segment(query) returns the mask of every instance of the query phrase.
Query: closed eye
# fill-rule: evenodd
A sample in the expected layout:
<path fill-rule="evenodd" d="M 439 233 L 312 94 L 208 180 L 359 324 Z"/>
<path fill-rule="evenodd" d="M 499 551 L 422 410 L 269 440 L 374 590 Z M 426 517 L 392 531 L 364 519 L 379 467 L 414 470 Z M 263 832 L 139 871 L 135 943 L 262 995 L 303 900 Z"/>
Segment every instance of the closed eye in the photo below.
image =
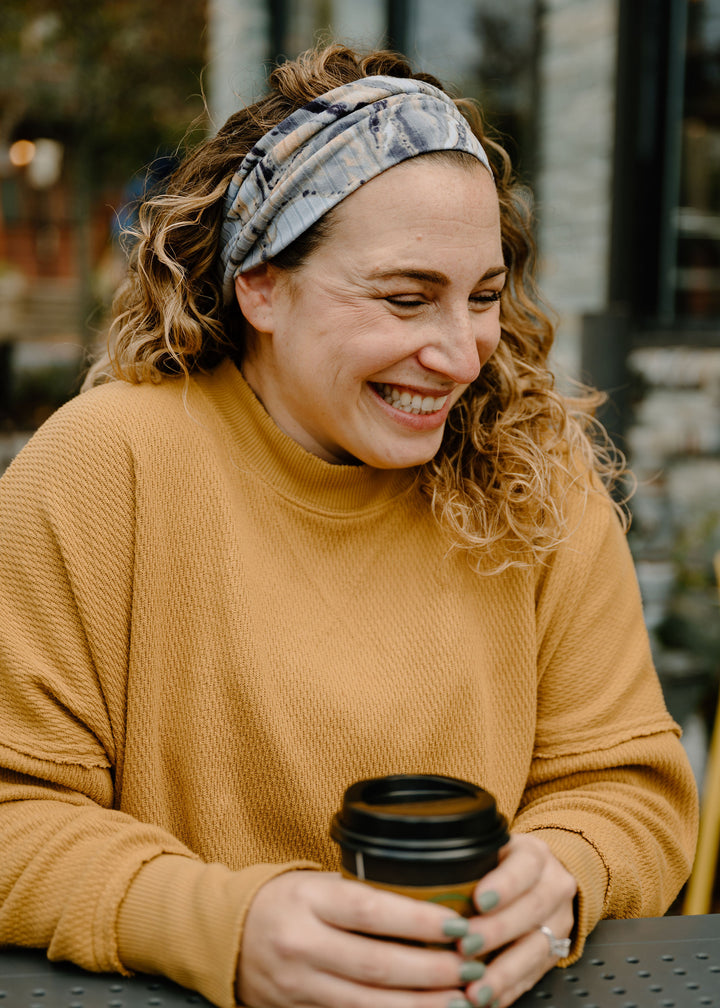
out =
<path fill-rule="evenodd" d="M 407 295 L 383 296 L 386 302 L 394 307 L 402 309 L 418 309 L 428 304 L 428 298 L 412 294 Z M 469 301 L 471 305 L 487 306 L 500 301 L 502 294 L 502 290 L 495 290 L 476 293 L 470 296 Z"/>
<path fill-rule="evenodd" d="M 420 307 L 427 303 L 426 299 L 413 295 L 406 295 L 402 296 L 385 296 L 384 300 L 395 307 L 406 308 L 415 308 Z"/>
<path fill-rule="evenodd" d="M 472 295 L 469 301 L 476 303 L 485 305 L 500 301 L 503 292 L 499 290 L 484 292 Z"/>

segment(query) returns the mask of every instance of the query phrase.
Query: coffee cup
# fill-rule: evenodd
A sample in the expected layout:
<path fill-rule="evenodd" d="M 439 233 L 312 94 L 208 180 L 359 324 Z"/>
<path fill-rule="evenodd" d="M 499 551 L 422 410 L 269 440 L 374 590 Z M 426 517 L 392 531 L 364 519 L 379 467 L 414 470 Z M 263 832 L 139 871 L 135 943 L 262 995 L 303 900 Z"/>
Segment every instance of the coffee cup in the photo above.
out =
<path fill-rule="evenodd" d="M 445 905 L 468 917 L 476 913 L 471 897 L 477 881 L 497 864 L 499 850 L 509 839 L 506 819 L 498 812 L 494 796 L 470 782 L 445 776 L 398 774 L 358 781 L 347 789 L 340 809 L 332 820 L 330 834 L 341 849 L 341 872 L 345 877 L 415 898 Z"/>

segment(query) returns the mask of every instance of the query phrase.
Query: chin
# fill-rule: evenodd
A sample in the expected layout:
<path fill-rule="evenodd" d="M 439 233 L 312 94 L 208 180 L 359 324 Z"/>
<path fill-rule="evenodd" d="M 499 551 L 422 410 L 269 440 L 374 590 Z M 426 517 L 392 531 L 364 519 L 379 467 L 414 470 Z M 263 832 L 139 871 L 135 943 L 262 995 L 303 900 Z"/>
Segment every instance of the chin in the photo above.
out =
<path fill-rule="evenodd" d="M 409 453 L 398 453 L 394 455 L 390 454 L 386 458 L 381 458 L 376 455 L 367 458 L 366 464 L 372 467 L 380 469 L 408 469 L 421 466 L 433 459 L 439 450 L 439 446 L 425 452 Z"/>

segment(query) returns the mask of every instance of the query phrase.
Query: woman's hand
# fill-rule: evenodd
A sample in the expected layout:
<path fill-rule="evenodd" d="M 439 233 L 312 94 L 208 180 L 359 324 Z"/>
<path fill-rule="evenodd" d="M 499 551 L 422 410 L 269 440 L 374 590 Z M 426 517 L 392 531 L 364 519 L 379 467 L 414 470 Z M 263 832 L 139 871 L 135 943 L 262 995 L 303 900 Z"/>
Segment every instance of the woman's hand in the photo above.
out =
<path fill-rule="evenodd" d="M 246 919 L 236 987 L 238 1000 L 252 1008 L 285 1008 L 319 1006 L 326 1008 L 468 1008 L 463 989 L 483 972 L 481 963 L 465 960 L 453 943 L 467 926 L 465 920 L 444 907 L 387 892 L 328 873 L 294 871 L 278 876 L 263 885 L 254 897 Z M 379 940 L 379 936 L 423 942 L 447 944 L 447 949 L 418 947 L 389 940 Z"/>
<path fill-rule="evenodd" d="M 554 856 L 544 842 L 531 834 L 513 834 L 509 843 L 502 849 L 498 866 L 480 881 L 474 893 L 475 903 L 482 915 L 469 921 L 470 936 L 461 941 L 460 948 L 481 956 L 497 952 L 490 960 L 484 976 L 467 986 L 467 997 L 474 1005 L 506 1008 L 537 982 L 559 959 L 551 953 L 549 938 L 539 929 L 545 925 L 556 938 L 568 938 L 574 924 L 573 901 L 578 888 L 575 879 Z"/>
<path fill-rule="evenodd" d="M 540 926 L 548 927 L 556 938 L 567 938 L 573 926 L 573 901 L 577 888 L 574 877 L 554 858 L 547 845 L 532 835 L 515 834 L 501 852 L 499 866 L 482 879 L 475 890 L 475 902 L 482 914 L 467 921 L 443 907 L 386 892 L 327 873 L 289 872 L 261 886 L 252 903 L 246 921 L 237 981 L 238 1000 L 252 1008 L 292 1008 L 297 1005 L 325 1008 L 468 1008 L 468 1004 L 506 1008 L 541 978 L 558 960 Z M 447 945 L 447 949 L 417 947 L 400 943 L 404 940 Z M 472 956 L 493 953 L 486 967 Z M 455 947 L 449 943 L 467 931 Z"/>

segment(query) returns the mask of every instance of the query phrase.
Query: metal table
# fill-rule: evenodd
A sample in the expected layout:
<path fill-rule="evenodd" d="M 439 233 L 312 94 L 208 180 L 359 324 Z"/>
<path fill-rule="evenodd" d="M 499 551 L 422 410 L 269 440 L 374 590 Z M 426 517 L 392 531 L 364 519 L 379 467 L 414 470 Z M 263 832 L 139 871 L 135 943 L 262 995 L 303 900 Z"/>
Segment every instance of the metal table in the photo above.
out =
<path fill-rule="evenodd" d="M 516 1003 L 517 1008 L 697 1008 L 720 1008 L 720 914 L 699 916 L 672 917 L 601 921 L 588 940 L 583 956 L 575 965 L 564 969 L 554 969 Z"/>
<path fill-rule="evenodd" d="M 600 922 L 588 941 L 584 955 L 576 965 L 563 970 L 554 969 L 516 1003 L 517 1008 L 713 1008 L 720 1008 L 720 914 L 689 917 L 674 917 Z M 6 948 L 0 954 L 0 1008 L 178 1008 L 190 1005 L 209 1006 L 205 999 L 162 978 L 139 975 L 129 979 L 116 975 L 88 973 L 70 964 L 48 962 L 43 951 Z"/>
<path fill-rule="evenodd" d="M 138 975 L 128 978 L 115 974 L 90 973 L 69 963 L 51 963 L 47 959 L 44 951 L 12 948 L 0 951 L 0 1008 L 182 1008 L 211 1005 L 206 999 L 161 977 Z"/>

